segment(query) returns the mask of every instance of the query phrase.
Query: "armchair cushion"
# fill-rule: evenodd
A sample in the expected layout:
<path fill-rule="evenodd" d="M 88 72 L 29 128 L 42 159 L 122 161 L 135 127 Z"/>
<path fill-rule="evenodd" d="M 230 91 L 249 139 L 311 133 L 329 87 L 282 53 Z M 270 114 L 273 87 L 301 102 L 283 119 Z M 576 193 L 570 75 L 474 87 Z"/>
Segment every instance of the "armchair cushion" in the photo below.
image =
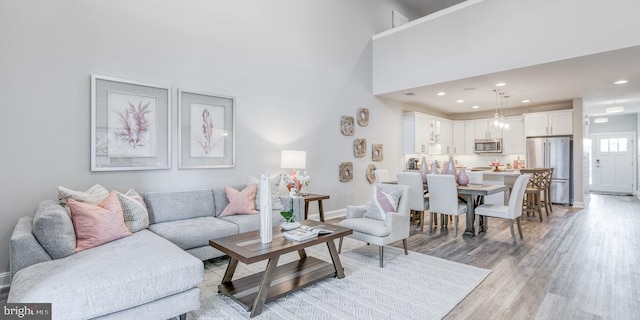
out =
<path fill-rule="evenodd" d="M 374 219 L 364 218 L 354 218 L 352 219 L 346 219 L 340 222 L 340 226 L 354 230 L 354 231 L 362 233 L 379 237 L 383 237 L 387 236 L 391 233 L 391 229 L 382 221 Z"/>
<path fill-rule="evenodd" d="M 398 207 L 398 203 L 402 194 L 402 190 L 394 190 L 390 192 L 386 192 L 374 185 L 372 188 L 372 192 L 370 200 L 368 206 L 367 210 L 364 215 L 365 217 L 378 220 L 384 221 L 386 218 L 386 212 L 396 212 Z"/>

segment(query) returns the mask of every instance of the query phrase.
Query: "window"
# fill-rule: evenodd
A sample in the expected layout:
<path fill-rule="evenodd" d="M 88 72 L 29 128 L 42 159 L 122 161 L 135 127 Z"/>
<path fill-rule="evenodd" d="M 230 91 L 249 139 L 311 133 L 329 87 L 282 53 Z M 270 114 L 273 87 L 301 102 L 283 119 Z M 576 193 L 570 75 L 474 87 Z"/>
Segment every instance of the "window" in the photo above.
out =
<path fill-rule="evenodd" d="M 627 152 L 628 140 L 627 138 L 612 138 L 610 139 L 601 139 L 600 142 L 600 152 L 602 153 L 621 152 Z"/>

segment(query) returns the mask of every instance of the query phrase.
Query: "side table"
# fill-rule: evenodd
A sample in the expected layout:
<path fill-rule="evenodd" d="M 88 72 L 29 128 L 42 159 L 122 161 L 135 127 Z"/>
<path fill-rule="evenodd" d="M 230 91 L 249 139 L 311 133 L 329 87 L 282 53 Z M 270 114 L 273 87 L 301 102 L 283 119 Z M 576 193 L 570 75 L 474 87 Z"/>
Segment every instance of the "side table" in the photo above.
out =
<path fill-rule="evenodd" d="M 328 195 L 314 194 L 309 194 L 301 196 L 304 200 L 305 204 L 305 215 L 304 219 L 307 220 L 308 216 L 309 202 L 314 201 L 318 201 L 318 205 L 320 221 L 324 223 L 324 217 L 323 206 L 322 201 L 330 198 L 330 196 Z"/>

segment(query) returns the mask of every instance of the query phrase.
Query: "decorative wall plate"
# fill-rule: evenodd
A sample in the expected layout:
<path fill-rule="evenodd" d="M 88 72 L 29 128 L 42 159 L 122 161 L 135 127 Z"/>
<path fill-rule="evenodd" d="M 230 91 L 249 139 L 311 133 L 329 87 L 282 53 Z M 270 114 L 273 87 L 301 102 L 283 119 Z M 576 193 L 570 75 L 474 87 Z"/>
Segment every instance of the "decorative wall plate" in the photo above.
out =
<path fill-rule="evenodd" d="M 383 144 L 372 144 L 372 160 L 375 161 L 382 161 L 383 159 Z"/>
<path fill-rule="evenodd" d="M 354 118 L 351 116 L 342 116 L 341 119 L 341 131 L 343 135 L 348 136 L 352 136 L 354 133 Z"/>
<path fill-rule="evenodd" d="M 374 170 L 376 170 L 376 168 L 375 164 L 370 164 L 367 168 L 366 173 L 366 177 L 370 184 L 371 182 L 371 184 L 375 183 L 376 178 L 375 180 Z"/>
<path fill-rule="evenodd" d="M 340 173 L 340 181 L 343 182 L 349 182 L 353 180 L 353 163 L 351 162 L 342 162 L 339 167 Z"/>
<path fill-rule="evenodd" d="M 364 127 L 368 125 L 370 116 L 369 109 L 365 108 L 359 108 L 357 111 L 357 121 L 359 125 Z"/>
<path fill-rule="evenodd" d="M 366 143 L 366 139 L 355 139 L 354 142 L 354 154 L 356 158 L 364 157 L 366 153 L 366 149 L 367 144 Z"/>

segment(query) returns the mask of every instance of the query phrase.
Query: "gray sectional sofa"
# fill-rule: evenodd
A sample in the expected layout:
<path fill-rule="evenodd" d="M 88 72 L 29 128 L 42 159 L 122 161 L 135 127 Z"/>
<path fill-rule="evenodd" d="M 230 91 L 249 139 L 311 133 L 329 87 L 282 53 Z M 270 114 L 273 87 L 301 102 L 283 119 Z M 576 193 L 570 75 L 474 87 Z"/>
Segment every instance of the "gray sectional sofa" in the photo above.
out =
<path fill-rule="evenodd" d="M 203 265 L 201 261 L 224 255 L 207 244 L 210 239 L 259 229 L 260 215 L 239 215 L 219 217 L 228 202 L 223 188 L 209 190 L 166 192 L 151 192 L 143 195 L 149 214 L 150 227 L 134 234 L 96 247 L 75 253 L 75 236 L 72 222 L 65 208 L 56 201 L 43 201 L 36 209 L 33 216 L 20 217 L 11 238 L 11 266 L 12 281 L 8 298 L 9 303 L 52 303 L 53 319 L 168 319 L 199 308 L 200 300 L 198 286 L 203 279 Z M 304 216 L 304 199 L 298 198 L 280 197 L 284 210 L 292 208 L 297 219 L 302 220 Z M 280 209 L 274 209 L 272 213 L 274 227 L 281 222 Z M 236 186 L 239 190 L 245 186 Z"/>

